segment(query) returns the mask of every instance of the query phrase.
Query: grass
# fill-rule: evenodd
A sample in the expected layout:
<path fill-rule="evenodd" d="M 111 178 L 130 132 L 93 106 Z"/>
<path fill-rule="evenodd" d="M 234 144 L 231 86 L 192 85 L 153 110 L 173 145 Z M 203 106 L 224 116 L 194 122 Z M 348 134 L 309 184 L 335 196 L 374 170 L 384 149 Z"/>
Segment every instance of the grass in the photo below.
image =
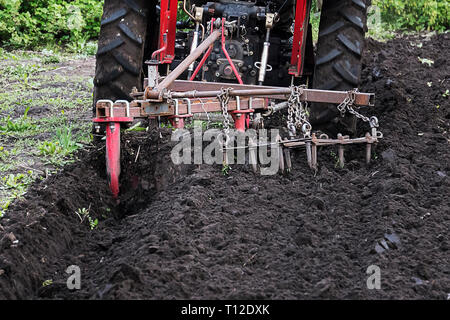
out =
<path fill-rule="evenodd" d="M 36 179 L 43 179 L 56 172 L 67 163 L 75 161 L 75 154 L 77 150 L 88 147 L 92 140 L 90 117 L 91 113 L 93 80 L 86 72 L 78 72 L 70 70 L 70 64 L 73 60 L 86 58 L 86 55 L 70 54 L 55 50 L 43 50 L 39 52 L 25 51 L 7 51 L 0 48 L 0 217 L 6 212 L 12 202 L 21 198 Z"/>

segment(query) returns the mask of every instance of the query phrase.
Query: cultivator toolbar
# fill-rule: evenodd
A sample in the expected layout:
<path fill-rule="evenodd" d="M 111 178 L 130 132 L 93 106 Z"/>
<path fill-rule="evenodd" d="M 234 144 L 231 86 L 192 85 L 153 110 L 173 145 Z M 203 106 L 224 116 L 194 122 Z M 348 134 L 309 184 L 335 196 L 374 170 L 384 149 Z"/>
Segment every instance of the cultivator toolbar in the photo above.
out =
<path fill-rule="evenodd" d="M 382 134 L 378 130 L 378 120 L 374 117 L 368 118 L 356 111 L 360 107 L 374 105 L 374 94 L 357 92 L 359 90 L 343 91 L 334 91 L 310 89 L 303 86 L 279 87 L 243 84 L 233 62 L 226 53 L 225 42 L 227 31 L 227 23 L 224 19 L 215 21 L 212 19 L 208 37 L 192 51 L 190 55 L 165 77 L 161 77 L 158 70 L 161 60 L 148 60 L 148 78 L 145 79 L 143 92 L 133 91 L 134 100 L 130 102 L 122 100 L 117 101 L 99 100 L 96 105 L 96 116 L 94 120 L 99 131 L 101 122 L 106 124 L 106 161 L 110 187 L 114 197 L 119 195 L 120 156 L 120 131 L 122 124 L 129 124 L 138 119 L 152 118 L 167 119 L 172 123 L 173 127 L 179 129 L 183 128 L 187 119 L 193 119 L 197 115 L 208 115 L 212 113 L 221 113 L 224 129 L 224 137 L 228 136 L 230 128 L 230 115 L 234 123 L 235 130 L 242 132 L 251 127 L 255 128 L 262 127 L 261 116 L 267 116 L 287 108 L 288 114 L 287 127 L 290 135 L 284 139 L 279 138 L 276 143 L 279 145 L 280 169 L 291 169 L 289 148 L 305 147 L 308 166 L 317 170 L 317 148 L 323 146 L 338 145 L 339 164 L 343 166 L 345 161 L 344 152 L 344 145 L 362 143 L 366 143 L 366 163 L 370 162 L 372 145 L 382 138 Z M 364 137 L 352 138 L 340 134 L 334 139 L 324 134 L 317 136 L 309 122 L 307 105 L 312 102 L 335 104 L 342 115 L 349 113 L 368 123 L 371 129 Z M 176 80 L 207 50 L 189 79 L 194 79 L 211 51 L 213 45 L 220 37 L 222 44 L 222 49 L 239 84 L 229 83 Z M 252 153 L 257 145 L 253 145 L 249 153 L 251 157 L 256 156 Z M 155 52 L 151 58 L 156 58 L 163 48 Z M 224 149 L 229 147 L 225 138 Z"/>

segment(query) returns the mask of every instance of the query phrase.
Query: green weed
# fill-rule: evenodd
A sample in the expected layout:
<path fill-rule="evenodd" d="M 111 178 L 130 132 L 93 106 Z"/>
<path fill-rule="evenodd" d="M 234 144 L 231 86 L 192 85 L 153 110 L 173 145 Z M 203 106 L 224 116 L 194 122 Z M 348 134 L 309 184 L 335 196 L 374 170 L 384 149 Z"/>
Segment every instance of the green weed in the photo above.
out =
<path fill-rule="evenodd" d="M 222 174 L 226 176 L 227 175 L 229 175 L 229 173 L 231 169 L 231 168 L 227 163 L 223 162 L 222 168 L 221 170 Z"/>
<path fill-rule="evenodd" d="M 98 227 L 98 219 L 93 219 L 90 215 L 90 206 L 88 209 L 84 208 L 80 208 L 75 212 L 79 218 L 81 225 L 84 221 L 88 221 L 89 226 L 91 230 L 92 230 Z"/>

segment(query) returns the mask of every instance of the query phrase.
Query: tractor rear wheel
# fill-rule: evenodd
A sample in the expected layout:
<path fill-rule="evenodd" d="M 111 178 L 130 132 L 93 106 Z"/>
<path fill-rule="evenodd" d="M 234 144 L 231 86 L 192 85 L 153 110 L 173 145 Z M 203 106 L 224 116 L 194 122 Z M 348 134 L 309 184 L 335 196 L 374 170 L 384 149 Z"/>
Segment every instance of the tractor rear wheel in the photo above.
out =
<path fill-rule="evenodd" d="M 147 10 L 148 4 L 148 0 L 105 0 L 98 45 L 96 68 L 94 82 L 94 107 L 95 102 L 101 99 L 118 100 L 131 100 L 130 94 L 134 86 L 142 90 L 143 66 L 148 17 L 152 13 Z"/>
<path fill-rule="evenodd" d="M 313 84 L 313 88 L 327 90 L 336 90 L 347 91 L 358 87 L 360 80 L 362 59 L 365 43 L 365 33 L 367 29 L 367 10 L 370 5 L 371 0 L 325 0 L 323 4 L 319 29 Z M 317 103 L 312 105 L 310 119 L 312 123 L 321 126 L 327 131 L 327 126 L 336 126 L 338 122 L 342 124 L 337 126 L 352 132 L 356 131 L 356 121 L 355 117 L 337 118 L 339 113 L 335 105 Z"/>

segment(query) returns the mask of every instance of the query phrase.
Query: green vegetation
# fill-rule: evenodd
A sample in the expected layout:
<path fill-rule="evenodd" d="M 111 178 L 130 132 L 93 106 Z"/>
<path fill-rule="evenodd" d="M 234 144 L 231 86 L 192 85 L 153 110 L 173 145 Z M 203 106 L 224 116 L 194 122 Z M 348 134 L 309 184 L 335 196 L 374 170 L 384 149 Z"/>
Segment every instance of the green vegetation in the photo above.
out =
<path fill-rule="evenodd" d="M 75 156 L 76 150 L 87 148 L 92 140 L 91 127 L 89 116 L 92 104 L 92 79 L 83 69 L 81 75 L 71 71 L 70 61 L 81 57 L 76 55 L 47 50 L 37 51 L 7 51 L 0 48 L 0 217 L 5 212 L 13 201 L 22 198 L 30 184 L 37 179 L 44 179 L 57 171 L 66 164 L 76 160 Z"/>
<path fill-rule="evenodd" d="M 3 197 L 0 197 L 0 218 L 3 214 L 6 211 L 13 200 L 20 197 L 24 195 L 28 186 L 34 181 L 34 174 L 32 170 L 28 170 L 26 173 L 10 174 L 3 176 L 0 180 L 0 193 Z"/>
<path fill-rule="evenodd" d="M 53 284 L 53 280 L 52 279 L 48 279 L 46 280 L 42 283 L 42 287 L 45 287 Z"/>
<path fill-rule="evenodd" d="M 381 18 L 382 22 L 391 30 L 411 30 L 420 31 L 429 30 L 444 31 L 450 28 L 450 2 L 445 0 L 373 0 L 372 5 L 380 8 Z"/>
<path fill-rule="evenodd" d="M 0 41 L 11 47 L 18 48 L 35 48 L 43 45 L 56 44 L 61 45 L 66 43 L 71 51 L 80 52 L 87 46 L 88 40 L 96 38 L 100 29 L 100 21 L 102 13 L 103 1 L 94 0 L 0 0 Z"/>
<path fill-rule="evenodd" d="M 14 48 L 39 48 L 49 46 L 64 45 L 69 51 L 88 54 L 95 54 L 96 48 L 95 42 L 89 42 L 97 38 L 100 28 L 100 22 L 103 4 L 103 0 L 0 0 L 0 42 L 7 46 Z M 373 0 L 372 5 L 378 7 L 383 30 L 413 30 L 418 31 L 429 30 L 444 31 L 450 28 L 450 1 L 438 0 Z M 314 0 L 310 20 L 312 25 L 314 38 L 316 41 L 320 18 L 320 14 Z M 189 17 L 182 10 L 180 1 L 178 20 L 185 20 Z M 57 63 L 56 57 L 48 57 L 46 63 Z M 377 30 L 375 34 L 381 33 Z"/>
<path fill-rule="evenodd" d="M 221 170 L 222 174 L 226 176 L 227 174 L 228 176 L 231 169 L 231 167 L 225 162 L 223 162 L 222 168 Z"/>
<path fill-rule="evenodd" d="M 98 224 L 98 219 L 93 219 L 90 215 L 90 208 L 86 209 L 87 208 L 80 208 L 74 213 L 76 213 L 80 220 L 81 225 L 84 221 L 87 221 L 91 230 L 97 228 Z"/>

